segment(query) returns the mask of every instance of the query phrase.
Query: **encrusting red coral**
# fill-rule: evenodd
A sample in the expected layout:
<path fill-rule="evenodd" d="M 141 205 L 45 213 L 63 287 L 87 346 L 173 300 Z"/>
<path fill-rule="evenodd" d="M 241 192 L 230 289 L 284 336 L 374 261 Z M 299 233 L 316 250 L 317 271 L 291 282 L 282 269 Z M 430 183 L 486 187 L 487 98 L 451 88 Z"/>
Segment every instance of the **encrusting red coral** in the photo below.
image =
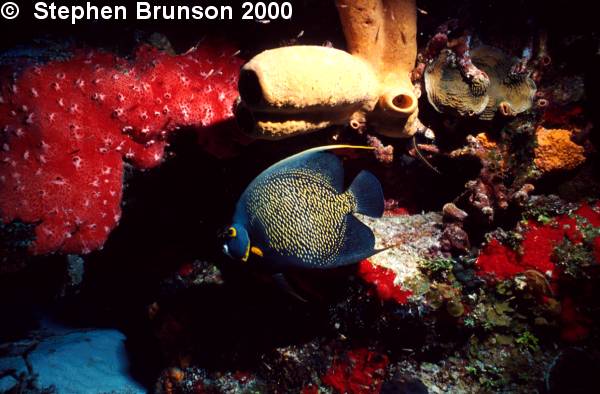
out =
<path fill-rule="evenodd" d="M 600 263 L 600 237 L 596 237 L 593 241 L 593 254 L 596 261 L 596 262 Z"/>
<path fill-rule="evenodd" d="M 389 362 L 387 356 L 370 351 L 364 348 L 349 351 L 344 360 L 338 359 L 334 360 L 333 364 L 322 379 L 323 383 L 333 388 L 340 393 L 354 394 L 379 393 L 385 376 L 385 370 Z"/>
<path fill-rule="evenodd" d="M 154 167 L 162 161 L 168 133 L 184 126 L 207 127 L 232 117 L 232 105 L 237 96 L 237 78 L 241 60 L 231 55 L 236 51 L 226 45 L 205 45 L 176 56 L 143 45 L 132 62 L 108 53 L 79 53 L 65 61 L 56 61 L 26 68 L 13 79 L 4 78 L 0 92 L 0 218 L 4 223 L 16 220 L 37 224 L 35 231 L 36 239 L 29 249 L 34 255 L 57 251 L 63 253 L 86 253 L 102 247 L 109 234 L 119 221 L 124 159 L 141 169 Z"/>
<path fill-rule="evenodd" d="M 534 269 L 543 273 L 553 273 L 556 267 L 552 259 L 555 247 L 566 238 L 576 244 L 582 242 L 583 237 L 578 226 L 577 219 L 568 215 L 559 215 L 551 223 L 545 224 L 529 221 L 521 245 L 522 254 L 518 255 L 515 251 L 503 245 L 493 238 L 482 250 L 477 261 L 478 273 L 483 276 L 489 276 L 501 280 L 510 278 L 529 269 Z M 591 226 L 596 227 L 600 226 L 600 213 L 587 204 L 582 204 L 573 214 L 585 219 Z M 598 237 L 593 240 L 595 253 L 598 242 Z"/>
<path fill-rule="evenodd" d="M 519 264 L 516 252 L 509 248 L 503 245 L 497 239 L 492 239 L 480 253 L 477 262 L 480 274 L 491 275 L 496 278 L 501 279 L 511 278 L 526 269 Z"/>
<path fill-rule="evenodd" d="M 318 387 L 311 384 L 307 386 L 302 389 L 301 394 L 319 394 L 319 389 Z"/>
<path fill-rule="evenodd" d="M 564 214 L 556 217 L 547 224 L 529 221 L 521 245 L 521 253 L 519 254 L 510 248 L 501 244 L 498 240 L 492 239 L 482 250 L 477 261 L 478 274 L 496 280 L 509 279 L 530 269 L 543 273 L 550 273 L 552 280 L 551 284 L 554 289 L 558 289 L 558 279 L 563 272 L 554 263 L 555 248 L 566 239 L 576 245 L 584 242 L 583 226 L 600 227 L 600 204 L 592 205 L 584 203 L 570 215 Z M 591 322 L 590 318 L 578 310 L 573 298 L 569 294 L 562 296 L 560 317 L 561 325 L 561 339 L 567 342 L 577 342 L 589 336 Z M 595 262 L 600 264 L 600 236 L 596 236 L 591 240 L 591 245 Z"/>
<path fill-rule="evenodd" d="M 416 211 L 416 209 L 410 209 L 405 206 L 401 205 L 400 206 L 400 202 L 394 199 L 386 199 L 384 203 L 384 216 L 397 216 L 410 215 L 411 213 Z"/>
<path fill-rule="evenodd" d="M 561 309 L 560 318 L 562 323 L 561 334 L 561 339 L 567 342 L 577 342 L 587 337 L 590 331 L 591 319 L 585 316 L 577 310 L 575 303 L 571 297 L 565 297 L 561 303 Z"/>
<path fill-rule="evenodd" d="M 380 299 L 384 301 L 393 300 L 400 304 L 405 304 L 412 293 L 410 290 L 405 290 L 399 285 L 394 283 L 396 275 L 393 271 L 384 267 L 373 264 L 368 260 L 362 260 L 359 264 L 359 275 L 368 283 L 373 284 Z"/>

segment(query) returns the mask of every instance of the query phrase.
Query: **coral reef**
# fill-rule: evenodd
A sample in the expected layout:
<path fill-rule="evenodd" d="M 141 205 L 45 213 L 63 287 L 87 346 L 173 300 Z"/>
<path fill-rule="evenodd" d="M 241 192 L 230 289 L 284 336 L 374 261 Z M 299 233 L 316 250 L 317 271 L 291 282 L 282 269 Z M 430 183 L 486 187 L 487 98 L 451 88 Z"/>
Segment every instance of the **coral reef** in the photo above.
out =
<path fill-rule="evenodd" d="M 213 393 L 264 392 L 266 387 L 265 383 L 246 373 L 228 373 L 216 376 L 202 369 L 195 367 L 191 367 L 183 369 L 173 367 L 163 371 L 154 388 L 154 392 L 158 394 L 188 393 Z"/>
<path fill-rule="evenodd" d="M 486 133 L 480 133 L 475 136 L 470 135 L 466 136 L 467 146 L 450 152 L 449 156 L 456 159 L 468 156 L 476 157 L 482 163 L 478 178 L 467 182 L 464 191 L 461 196 L 457 197 L 455 202 L 469 213 L 472 217 L 463 219 L 475 220 L 487 223 L 493 223 L 497 211 L 506 212 L 510 205 L 522 205 L 528 198 L 529 194 L 534 188 L 531 184 L 516 182 L 511 185 L 507 185 L 505 180 L 512 169 L 508 166 L 510 154 L 509 149 L 510 141 L 495 141 L 489 138 Z"/>
<path fill-rule="evenodd" d="M 407 302 L 408 298 L 412 293 L 410 290 L 404 290 L 400 285 L 395 283 L 397 275 L 391 270 L 380 265 L 376 265 L 367 260 L 364 260 L 359 263 L 359 274 L 366 282 L 374 285 L 379 298 L 384 301 L 389 300 L 393 300 L 398 303 L 403 304 Z"/>
<path fill-rule="evenodd" d="M 374 284 L 380 297 L 385 300 L 390 298 L 402 303 L 413 293 L 420 294 L 423 289 L 419 288 L 422 277 L 419 268 L 420 262 L 425 258 L 441 257 L 440 240 L 442 234 L 441 215 L 432 212 L 421 215 L 386 215 L 381 219 L 361 218 L 374 232 L 376 239 L 376 248 L 385 250 L 360 263 L 359 274 L 366 282 Z"/>
<path fill-rule="evenodd" d="M 367 113 L 367 120 L 379 134 L 394 137 L 405 137 L 414 135 L 422 126 L 418 119 L 418 98 L 420 94 L 415 92 L 410 76 L 415 64 L 417 52 L 416 37 L 417 33 L 416 20 L 416 2 L 412 0 L 383 1 L 379 0 L 364 0 L 353 2 L 338 0 L 336 3 L 350 53 L 370 63 L 378 78 L 380 85 L 378 95 L 379 101 L 372 111 Z"/>
<path fill-rule="evenodd" d="M 553 210 L 553 206 L 567 206 L 563 203 L 556 205 L 556 201 L 538 198 L 531 203 L 525 214 L 537 218 L 526 221 L 511 237 L 504 237 L 509 246 L 504 245 L 494 238 L 482 250 L 477 261 L 478 273 L 494 281 L 521 277 L 523 285 L 529 287 L 541 300 L 541 305 L 553 312 L 553 318 L 560 323 L 560 337 L 565 342 L 580 342 L 590 335 L 591 320 L 588 309 L 582 307 L 585 303 L 576 305 L 574 295 L 582 297 L 579 291 L 572 289 L 572 282 L 578 280 L 585 283 L 597 275 L 597 259 L 593 257 L 600 232 L 600 212 L 597 202 L 593 204 L 583 203 L 578 207 L 565 213 Z M 548 317 L 540 318 L 538 324 L 547 324 Z"/>
<path fill-rule="evenodd" d="M 462 116 L 473 116 L 482 112 L 488 104 L 489 100 L 489 96 L 485 93 L 487 89 L 482 92 L 478 90 L 473 91 L 472 86 L 463 81 L 461 72 L 453 67 L 449 67 L 450 61 L 449 56 L 453 53 L 445 49 L 427 68 L 424 77 L 427 95 L 430 104 L 439 112 L 453 111 Z"/>
<path fill-rule="evenodd" d="M 474 95 L 483 96 L 487 90 L 490 84 L 490 79 L 488 75 L 474 64 L 470 54 L 471 48 L 472 34 L 468 31 L 462 31 L 460 36 L 456 38 L 451 38 L 450 35 L 459 31 L 461 27 L 459 19 L 451 19 L 438 27 L 436 32 L 428 42 L 425 48 L 418 56 L 419 63 L 413 72 L 414 79 L 421 79 L 429 63 L 435 62 L 439 63 L 440 59 L 433 61 L 437 57 L 443 58 L 445 63 L 451 63 L 460 73 L 471 90 Z"/>
<path fill-rule="evenodd" d="M 170 37 L 126 31 L 112 49 L 123 55 L 138 52 L 127 58 L 95 50 L 85 54 L 66 45 L 12 49 L 0 56 L 0 70 L 9 69 L 1 86 L 0 180 L 0 389 L 29 393 L 93 390 L 91 384 L 105 391 L 153 391 L 159 393 L 510 393 L 594 392 L 600 363 L 600 189 L 598 166 L 598 36 L 592 33 L 595 14 L 577 6 L 539 9 L 539 4 L 527 2 L 418 2 L 410 0 L 295 1 L 291 20 L 228 21 L 223 33 L 237 39 L 242 57 L 252 59 L 242 69 L 236 91 L 240 62 L 231 46 L 207 42 L 177 56 L 200 37 L 201 24 L 160 30 Z M 332 144 L 369 145 L 377 160 L 343 150 L 344 186 L 364 169 L 379 178 L 386 202 L 383 218 L 356 217 L 373 231 L 378 252 L 356 264 L 327 269 L 285 267 L 286 288 L 269 265 L 233 262 L 222 251 L 224 229 L 244 188 L 268 166 L 305 149 Z M 103 327 L 56 332 L 46 321 L 77 327 Z M 231 109 L 247 135 L 238 137 Z M 91 47 L 101 46 L 105 39 L 80 41 Z M 160 50 L 139 44 L 151 40 Z M 437 91 L 420 98 L 420 90 Z M 590 18 L 587 31 L 581 18 Z"/>
<path fill-rule="evenodd" d="M 11 80 L 10 74 L 5 77 L 1 92 L 0 117 L 2 127 L 0 161 L 3 165 L 0 174 L 0 209 L 2 221 L 8 223 L 19 220 L 25 223 L 35 223 L 35 238 L 29 249 L 34 254 L 44 254 L 57 251 L 64 253 L 88 253 L 101 247 L 120 219 L 124 161 L 142 169 L 151 168 L 162 162 L 167 134 L 184 126 L 204 128 L 232 118 L 232 106 L 237 94 L 235 89 L 240 61 L 231 55 L 235 52 L 227 46 L 206 44 L 176 57 L 144 45 L 138 50 L 134 62 L 101 52 L 77 53 L 67 60 L 27 66 Z"/>

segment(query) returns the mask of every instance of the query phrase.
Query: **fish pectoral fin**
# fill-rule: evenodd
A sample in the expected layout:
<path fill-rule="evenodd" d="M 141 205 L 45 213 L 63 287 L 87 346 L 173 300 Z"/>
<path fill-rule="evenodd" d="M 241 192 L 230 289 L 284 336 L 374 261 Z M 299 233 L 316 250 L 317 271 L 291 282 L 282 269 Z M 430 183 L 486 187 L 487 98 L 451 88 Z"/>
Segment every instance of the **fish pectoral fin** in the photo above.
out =
<path fill-rule="evenodd" d="M 297 293 L 287 280 L 283 273 L 279 273 L 272 275 L 272 277 L 277 287 L 298 300 L 306 303 L 308 301 Z"/>
<path fill-rule="evenodd" d="M 250 251 L 251 253 L 260 257 L 263 257 L 264 255 L 263 251 L 259 248 L 255 246 L 252 246 L 250 249 Z"/>

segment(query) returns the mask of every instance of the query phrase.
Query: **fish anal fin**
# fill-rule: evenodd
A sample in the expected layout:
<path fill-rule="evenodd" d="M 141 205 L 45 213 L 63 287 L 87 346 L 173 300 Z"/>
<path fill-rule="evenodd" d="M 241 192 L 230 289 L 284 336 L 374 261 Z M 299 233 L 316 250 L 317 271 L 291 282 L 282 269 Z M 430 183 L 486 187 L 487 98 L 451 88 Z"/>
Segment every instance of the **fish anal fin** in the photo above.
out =
<path fill-rule="evenodd" d="M 292 287 L 283 273 L 277 273 L 272 276 L 273 280 L 277 287 L 288 294 L 300 301 L 304 302 L 308 302 L 306 299 L 299 295 L 293 287 Z"/>

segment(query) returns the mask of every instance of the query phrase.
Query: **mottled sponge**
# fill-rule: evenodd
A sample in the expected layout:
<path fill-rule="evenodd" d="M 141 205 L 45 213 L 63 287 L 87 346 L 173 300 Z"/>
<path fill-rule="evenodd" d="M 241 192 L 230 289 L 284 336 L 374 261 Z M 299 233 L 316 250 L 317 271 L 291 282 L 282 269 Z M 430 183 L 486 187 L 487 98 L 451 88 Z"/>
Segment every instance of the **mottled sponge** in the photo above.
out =
<path fill-rule="evenodd" d="M 16 220 L 36 224 L 35 239 L 30 248 L 32 254 L 43 254 L 57 251 L 63 253 L 87 253 L 101 247 L 120 218 L 124 159 L 141 169 L 153 167 L 162 162 L 167 134 L 182 126 L 203 128 L 232 117 L 233 103 L 237 96 L 237 77 L 242 61 L 232 56 L 236 49 L 223 46 L 206 45 L 175 56 L 144 45 L 138 50 L 134 61 L 129 61 L 108 53 L 95 52 L 75 54 L 68 60 L 27 67 L 14 76 L 3 78 L 0 94 L 0 219 L 6 223 Z"/>
<path fill-rule="evenodd" d="M 535 82 L 526 74 L 517 74 L 512 72 L 519 60 L 511 58 L 498 49 L 487 46 L 481 46 L 471 50 L 472 61 L 477 70 L 481 70 L 489 79 L 489 86 L 474 84 L 463 76 L 459 66 L 460 60 L 456 58 L 452 52 L 445 50 L 427 68 L 424 76 L 428 100 L 437 111 L 443 113 L 454 113 L 460 116 L 476 116 L 483 120 L 492 120 L 498 111 L 504 116 L 514 116 L 531 108 L 536 89 Z"/>
<path fill-rule="evenodd" d="M 584 148 L 571 141 L 571 133 L 569 130 L 555 129 L 546 129 L 541 127 L 536 130 L 536 139 L 537 145 L 535 149 L 535 157 L 534 162 L 537 168 L 543 172 L 548 172 L 558 170 L 572 170 L 581 164 L 585 161 Z"/>

